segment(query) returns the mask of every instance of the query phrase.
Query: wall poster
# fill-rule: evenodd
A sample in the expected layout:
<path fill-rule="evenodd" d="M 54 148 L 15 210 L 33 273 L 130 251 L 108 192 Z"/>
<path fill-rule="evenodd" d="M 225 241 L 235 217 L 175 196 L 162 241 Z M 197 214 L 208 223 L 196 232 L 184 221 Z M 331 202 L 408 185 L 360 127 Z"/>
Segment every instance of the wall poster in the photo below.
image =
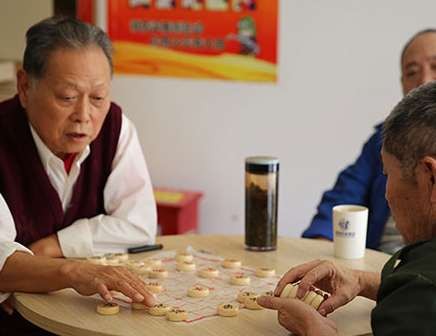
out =
<path fill-rule="evenodd" d="M 116 73 L 162 76 L 265 82 L 277 82 L 278 20 L 278 0 L 108 0 L 108 32 L 115 46 L 114 64 Z"/>

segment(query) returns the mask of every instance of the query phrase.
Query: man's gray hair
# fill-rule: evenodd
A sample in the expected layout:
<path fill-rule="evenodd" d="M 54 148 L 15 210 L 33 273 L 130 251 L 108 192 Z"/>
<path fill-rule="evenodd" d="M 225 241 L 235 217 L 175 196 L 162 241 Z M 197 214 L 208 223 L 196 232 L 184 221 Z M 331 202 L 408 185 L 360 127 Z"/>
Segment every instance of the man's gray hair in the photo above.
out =
<path fill-rule="evenodd" d="M 104 53 L 110 65 L 111 73 L 113 68 L 112 61 L 112 44 L 106 33 L 98 27 L 85 23 L 73 18 L 65 17 L 52 17 L 43 20 L 30 27 L 26 33 L 26 46 L 23 59 L 23 68 L 32 78 L 39 79 L 44 75 L 49 57 L 51 53 L 58 49 L 78 49 L 93 46 L 100 47 Z"/>
<path fill-rule="evenodd" d="M 401 163 L 403 174 L 410 177 L 414 176 L 414 170 L 417 165 L 419 160 L 426 156 L 432 156 L 436 157 L 436 81 L 434 81 L 414 89 L 401 100 L 386 119 L 384 124 L 383 135 L 383 147 L 385 151 L 395 156 Z"/>

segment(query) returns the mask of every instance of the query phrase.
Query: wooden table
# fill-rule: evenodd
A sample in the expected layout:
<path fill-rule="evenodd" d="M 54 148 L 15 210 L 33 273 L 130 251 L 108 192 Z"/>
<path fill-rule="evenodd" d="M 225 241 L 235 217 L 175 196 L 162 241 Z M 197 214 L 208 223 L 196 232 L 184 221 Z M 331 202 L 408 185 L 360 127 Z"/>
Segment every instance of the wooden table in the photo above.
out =
<path fill-rule="evenodd" d="M 92 297 L 83 297 L 68 289 L 49 294 L 31 294 L 15 293 L 16 308 L 26 319 L 43 328 L 60 335 L 121 335 L 125 336 L 142 335 L 200 335 L 204 336 L 243 335 L 289 335 L 289 333 L 278 324 L 276 312 L 268 310 L 256 311 L 242 310 L 237 318 L 212 318 L 189 325 L 168 322 L 162 318 L 151 317 L 142 312 L 126 310 L 117 315 L 108 317 L 96 314 L 95 310 L 97 299 Z M 358 260 L 336 260 L 333 256 L 333 247 L 331 242 L 326 241 L 292 238 L 279 238 L 277 251 L 269 252 L 252 252 L 244 250 L 243 237 L 239 236 L 201 235 L 160 236 L 158 240 L 168 250 L 184 248 L 189 245 L 198 250 L 205 250 L 224 257 L 239 257 L 247 266 L 274 266 L 279 273 L 284 273 L 291 266 L 318 258 L 334 260 L 344 265 L 361 270 L 379 271 L 390 256 L 371 250 L 367 250 L 365 258 Z M 370 332 L 370 312 L 375 302 L 359 297 L 329 316 L 338 324 L 339 335 L 360 335 Z M 140 259 L 145 256 L 150 257 L 152 252 L 141 255 L 134 255 L 132 259 Z"/>

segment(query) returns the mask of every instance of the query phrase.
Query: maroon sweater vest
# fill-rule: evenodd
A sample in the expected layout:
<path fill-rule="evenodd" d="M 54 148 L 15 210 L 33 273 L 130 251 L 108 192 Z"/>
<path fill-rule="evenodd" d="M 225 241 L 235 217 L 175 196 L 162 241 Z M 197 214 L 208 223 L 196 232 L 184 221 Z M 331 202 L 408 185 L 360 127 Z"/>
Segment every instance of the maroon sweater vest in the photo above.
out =
<path fill-rule="evenodd" d="M 58 195 L 49 180 L 41 161 L 30 130 L 26 114 L 20 103 L 17 96 L 0 104 L 0 192 L 4 198 L 13 216 L 17 233 L 16 241 L 26 246 L 40 239 L 50 235 L 70 225 L 76 220 L 82 218 L 90 218 L 100 214 L 105 214 L 103 191 L 110 173 L 119 138 L 121 127 L 121 110 L 117 105 L 112 103 L 99 135 L 90 145 L 90 154 L 82 164 L 79 176 L 74 187 L 71 201 L 65 213 Z"/>

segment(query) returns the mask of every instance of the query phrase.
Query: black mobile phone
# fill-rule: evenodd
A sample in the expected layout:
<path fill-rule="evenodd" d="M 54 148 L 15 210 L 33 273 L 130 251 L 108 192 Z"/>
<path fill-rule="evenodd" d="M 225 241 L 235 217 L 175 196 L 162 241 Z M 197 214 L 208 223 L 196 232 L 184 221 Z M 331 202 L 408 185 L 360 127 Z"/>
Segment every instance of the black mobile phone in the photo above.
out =
<path fill-rule="evenodd" d="M 127 249 L 127 252 L 130 253 L 134 254 L 135 253 L 139 253 L 151 251 L 158 250 L 163 248 L 163 245 L 161 244 L 155 244 L 153 245 L 145 245 L 141 246 L 133 247 Z"/>

